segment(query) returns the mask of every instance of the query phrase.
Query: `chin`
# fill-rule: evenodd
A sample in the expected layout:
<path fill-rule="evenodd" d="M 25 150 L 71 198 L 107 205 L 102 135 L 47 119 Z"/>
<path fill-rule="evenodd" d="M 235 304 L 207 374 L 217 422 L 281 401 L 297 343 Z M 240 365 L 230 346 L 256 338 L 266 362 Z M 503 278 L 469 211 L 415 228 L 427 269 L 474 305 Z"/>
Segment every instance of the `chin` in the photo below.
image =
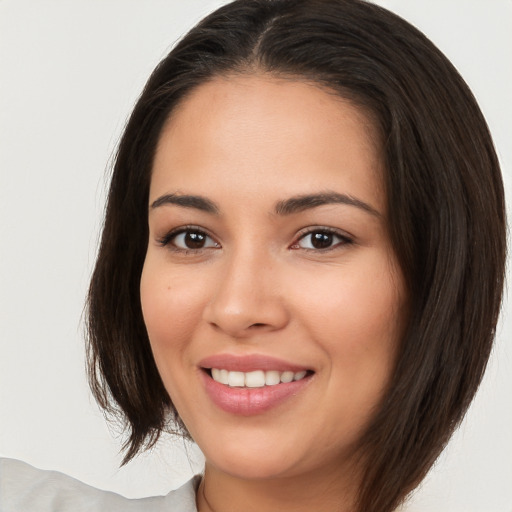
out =
<path fill-rule="evenodd" d="M 295 464 L 289 465 L 282 460 L 273 460 L 274 457 L 270 458 L 267 454 L 260 454 L 255 459 L 246 457 L 243 453 L 236 458 L 239 460 L 225 460 L 215 463 L 211 463 L 218 470 L 225 474 L 229 475 L 234 478 L 244 480 L 269 480 L 284 477 L 293 476 L 297 471 Z M 210 463 L 207 458 L 207 465 Z"/>
<path fill-rule="evenodd" d="M 319 470 L 333 454 L 332 449 L 327 457 L 323 450 L 313 452 L 301 450 L 301 447 L 309 446 L 308 439 L 294 439 L 292 434 L 286 437 L 272 436 L 270 432 L 252 436 L 238 437 L 236 432 L 232 432 L 233 435 L 219 436 L 215 445 L 211 443 L 202 443 L 203 446 L 208 447 L 204 452 L 207 467 L 212 466 L 218 471 L 237 479 L 248 480 L 269 480 L 293 477 Z"/>

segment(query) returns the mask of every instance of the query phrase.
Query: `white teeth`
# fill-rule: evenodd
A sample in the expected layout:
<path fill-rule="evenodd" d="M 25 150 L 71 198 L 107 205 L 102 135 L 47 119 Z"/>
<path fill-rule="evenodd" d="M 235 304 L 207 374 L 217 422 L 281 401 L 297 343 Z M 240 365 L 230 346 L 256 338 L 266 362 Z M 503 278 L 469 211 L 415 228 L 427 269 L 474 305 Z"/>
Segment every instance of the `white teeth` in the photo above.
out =
<path fill-rule="evenodd" d="M 245 374 L 242 372 L 240 372 L 233 371 L 228 373 L 228 385 L 232 387 L 243 387 L 245 384 Z"/>
<path fill-rule="evenodd" d="M 276 371 L 265 371 L 259 370 L 248 372 L 229 371 L 224 369 L 211 368 L 211 374 L 214 381 L 227 385 L 231 387 L 240 387 L 257 388 L 265 386 L 273 386 L 282 383 L 288 383 L 303 379 L 308 372 L 304 371 L 297 372 L 287 371 L 282 372 Z"/>
<path fill-rule="evenodd" d="M 245 374 L 245 386 L 253 388 L 259 387 L 263 387 L 265 384 L 265 373 L 262 371 L 252 371 L 254 372 L 249 372 Z"/>
<path fill-rule="evenodd" d="M 212 368 L 211 373 L 212 371 L 212 376 L 214 380 L 223 384 L 228 385 L 229 383 L 228 371 L 223 369 L 216 369 Z"/>
<path fill-rule="evenodd" d="M 219 382 L 226 385 L 229 383 L 229 372 L 226 370 L 225 369 L 221 369 L 220 371 Z"/>
<path fill-rule="evenodd" d="M 291 371 L 286 371 L 281 374 L 281 382 L 286 383 L 292 382 L 294 378 L 294 373 Z"/>
<path fill-rule="evenodd" d="M 280 372 L 276 371 L 269 371 L 265 372 L 265 385 L 270 386 L 276 385 L 280 383 Z"/>

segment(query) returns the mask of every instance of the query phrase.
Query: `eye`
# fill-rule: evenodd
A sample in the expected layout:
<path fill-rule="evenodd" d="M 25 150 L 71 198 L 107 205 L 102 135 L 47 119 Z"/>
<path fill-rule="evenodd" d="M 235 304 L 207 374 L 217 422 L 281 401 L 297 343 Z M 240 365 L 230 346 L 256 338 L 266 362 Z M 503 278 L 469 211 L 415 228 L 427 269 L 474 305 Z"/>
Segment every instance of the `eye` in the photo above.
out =
<path fill-rule="evenodd" d="M 158 242 L 163 246 L 172 245 L 174 249 L 186 251 L 195 250 L 199 250 L 207 248 L 217 248 L 221 246 L 208 235 L 204 232 L 196 228 L 184 228 L 177 231 L 174 231 L 168 234 Z"/>
<path fill-rule="evenodd" d="M 324 228 L 318 228 L 301 235 L 297 242 L 290 247 L 293 249 L 322 250 L 332 249 L 339 246 L 353 243 L 353 241 L 347 236 L 340 233 L 339 232 Z"/>

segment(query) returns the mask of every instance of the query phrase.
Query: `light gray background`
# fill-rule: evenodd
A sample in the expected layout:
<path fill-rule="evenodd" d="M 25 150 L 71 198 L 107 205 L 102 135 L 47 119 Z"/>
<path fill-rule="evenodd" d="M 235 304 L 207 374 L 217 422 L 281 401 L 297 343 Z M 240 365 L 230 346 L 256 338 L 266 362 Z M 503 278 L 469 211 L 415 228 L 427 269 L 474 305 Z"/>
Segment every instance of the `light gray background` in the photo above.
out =
<path fill-rule="evenodd" d="M 82 320 L 84 296 L 95 255 L 107 179 L 106 168 L 128 113 L 153 67 L 188 28 L 223 1 L 216 0 L 0 0 L 0 454 L 22 459 L 40 467 L 58 469 L 98 487 L 117 491 L 131 497 L 164 493 L 185 481 L 200 464 L 196 450 L 191 448 L 195 465 L 188 462 L 184 445 L 169 440 L 125 468 L 119 469 L 119 439 L 114 439 L 89 395 L 84 373 Z M 512 508 L 512 334 L 511 296 L 509 291 L 498 333 L 497 345 L 485 381 L 464 424 L 410 504 L 409 510 L 423 512 L 511 512 Z M 394 10 L 424 31 L 454 62 L 476 95 L 491 127 L 504 171 L 509 205 L 512 201 L 512 0 L 381 0 L 377 3 Z"/>

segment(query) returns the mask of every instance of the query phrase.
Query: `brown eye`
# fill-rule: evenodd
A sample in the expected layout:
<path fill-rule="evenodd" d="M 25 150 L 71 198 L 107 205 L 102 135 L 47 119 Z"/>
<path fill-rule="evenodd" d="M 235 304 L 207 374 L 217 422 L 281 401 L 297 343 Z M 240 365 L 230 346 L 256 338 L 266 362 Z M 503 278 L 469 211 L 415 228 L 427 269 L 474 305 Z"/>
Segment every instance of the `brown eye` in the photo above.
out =
<path fill-rule="evenodd" d="M 184 234 L 184 239 L 183 241 L 185 246 L 190 249 L 198 249 L 204 246 L 207 239 L 207 236 L 202 233 L 194 232 L 188 232 Z"/>
<path fill-rule="evenodd" d="M 172 245 L 178 250 L 199 250 L 207 248 L 215 248 L 220 247 L 218 243 L 205 233 L 199 230 L 193 229 L 186 229 L 177 233 L 171 234 L 167 237 L 162 245 Z"/>
<path fill-rule="evenodd" d="M 325 230 L 317 229 L 319 230 L 311 231 L 303 235 L 293 247 L 294 248 L 300 248 L 310 250 L 327 250 L 338 246 L 352 243 L 351 239 L 339 233 L 324 229 Z"/>
<path fill-rule="evenodd" d="M 314 248 L 319 249 L 323 249 L 327 248 L 331 246 L 333 241 L 333 235 L 330 233 L 323 233 L 320 232 L 316 233 L 311 233 L 311 244 Z"/>

